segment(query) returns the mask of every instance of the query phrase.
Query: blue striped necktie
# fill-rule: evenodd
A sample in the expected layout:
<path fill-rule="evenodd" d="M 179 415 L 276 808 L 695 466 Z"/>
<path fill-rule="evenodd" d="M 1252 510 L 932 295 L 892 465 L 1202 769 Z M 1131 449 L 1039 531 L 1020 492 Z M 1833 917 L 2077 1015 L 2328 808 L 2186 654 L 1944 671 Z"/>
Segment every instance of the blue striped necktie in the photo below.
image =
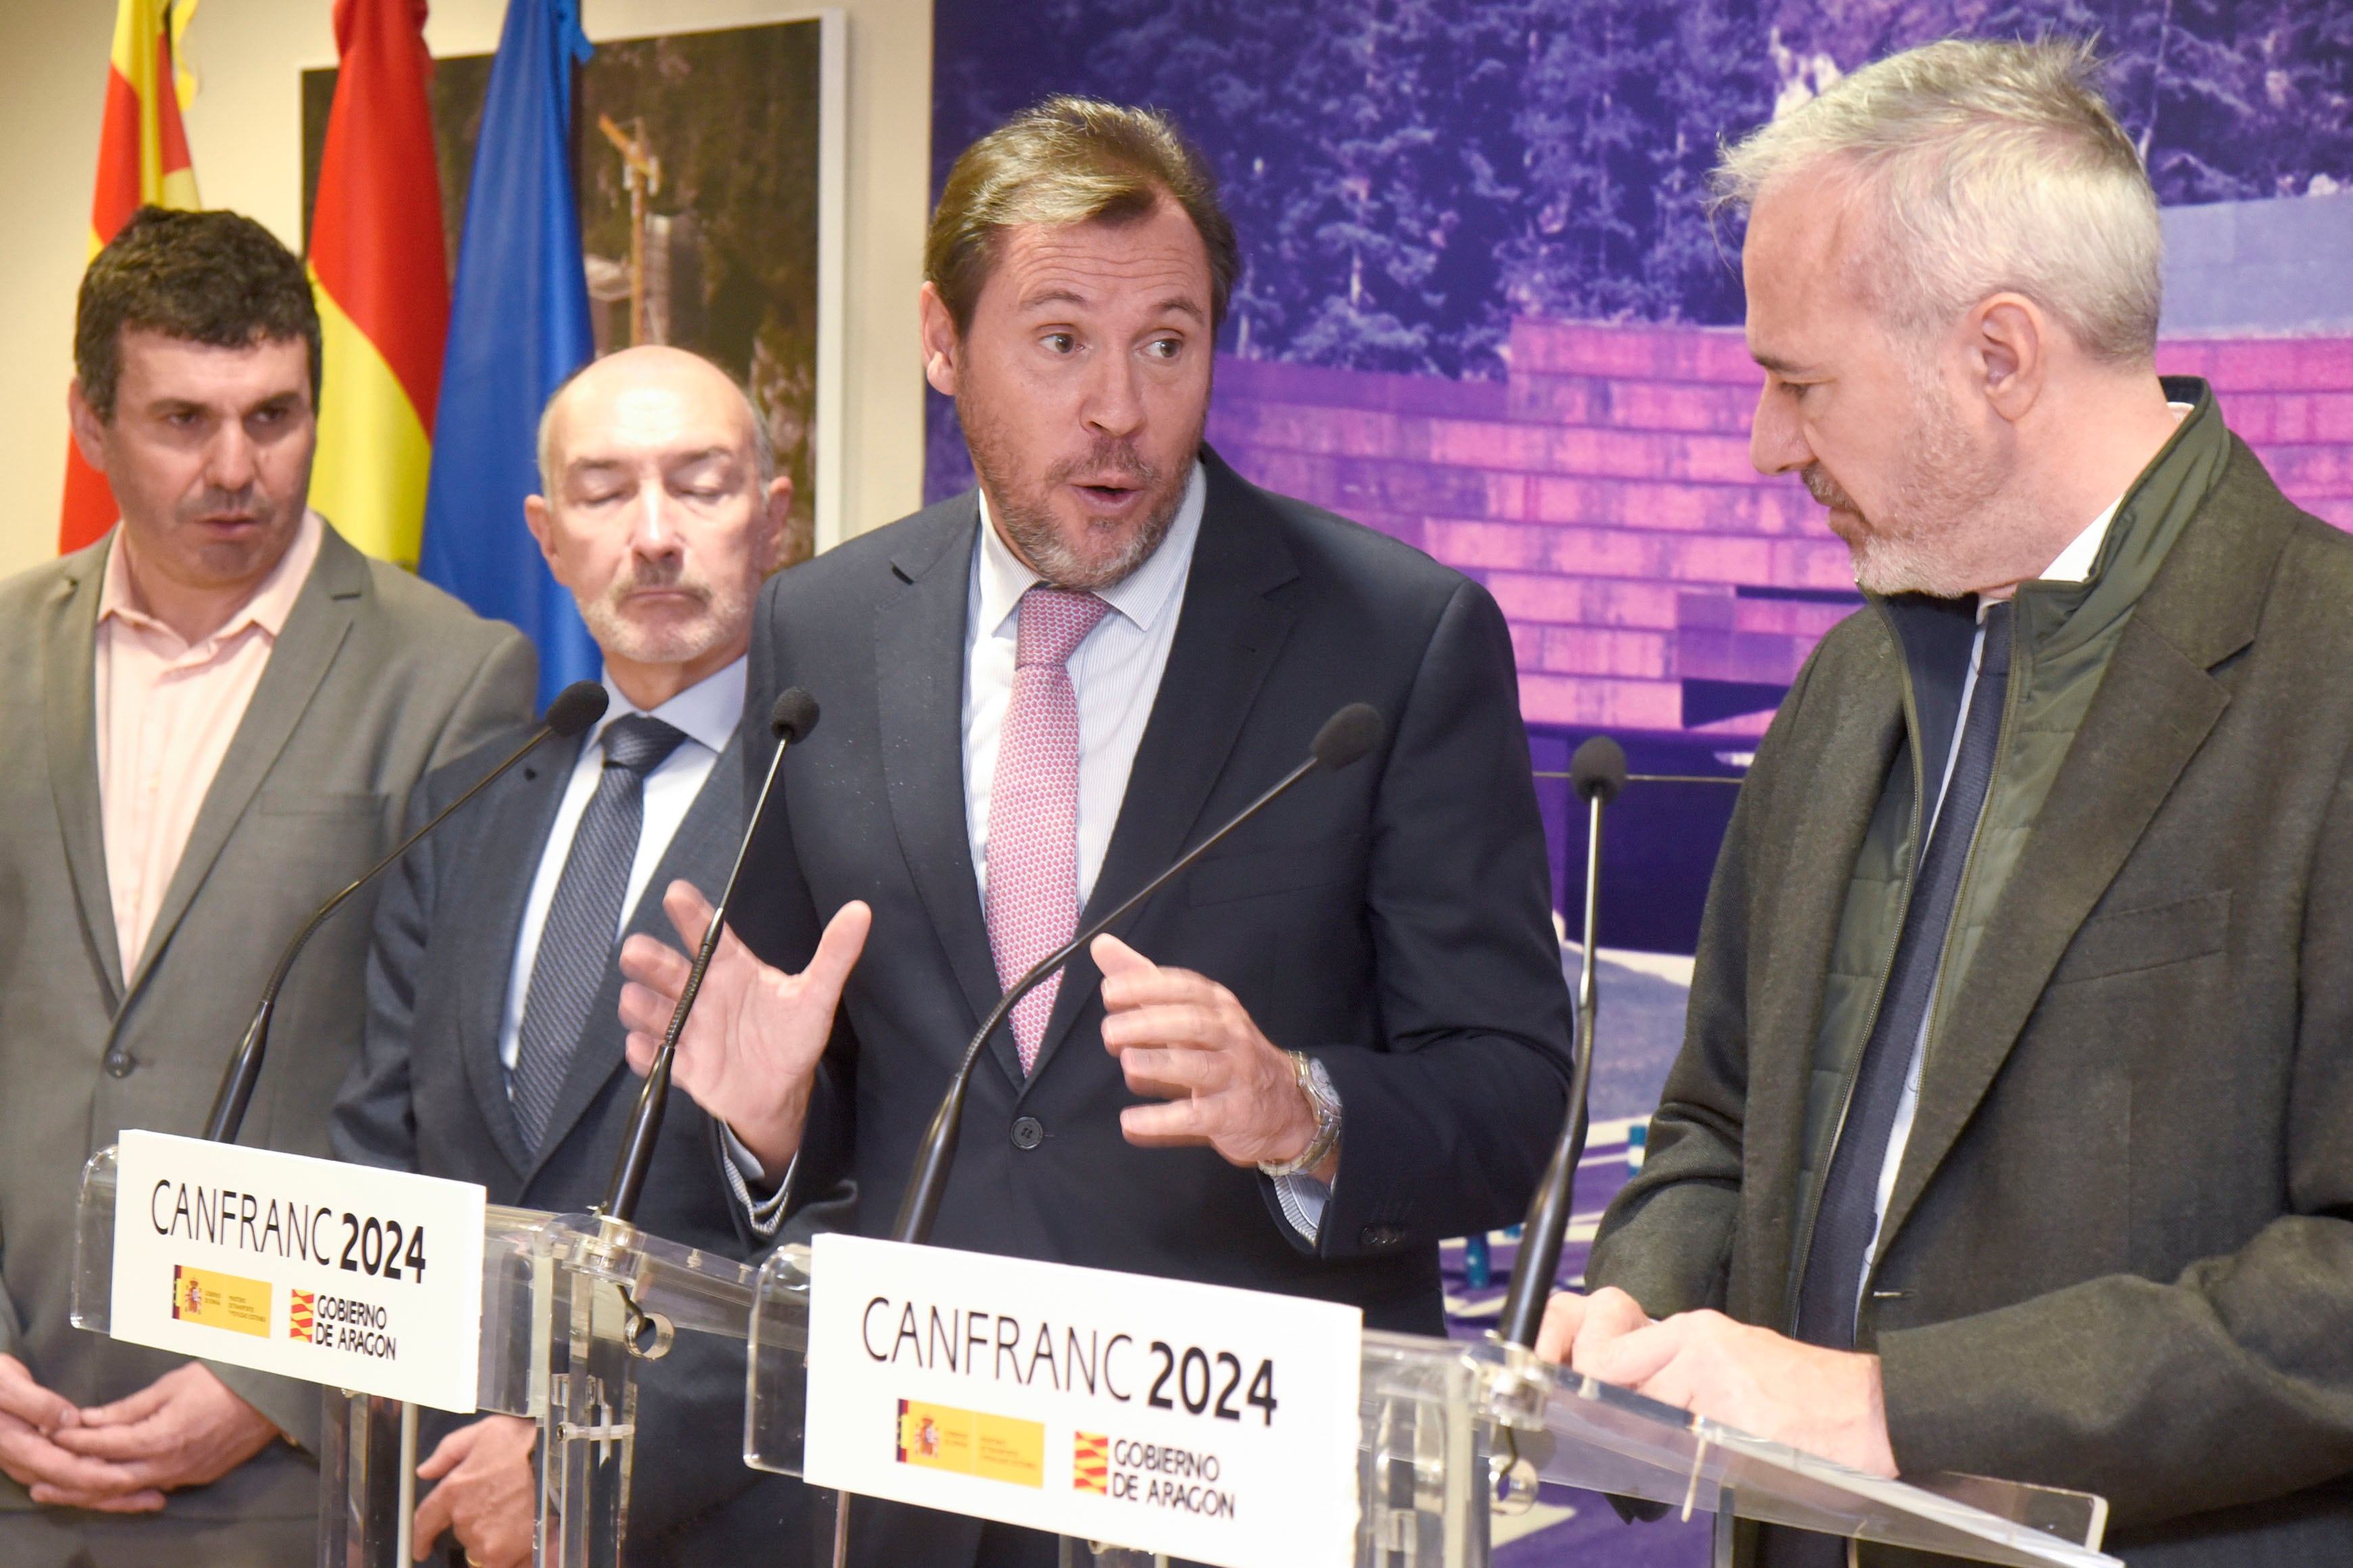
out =
<path fill-rule="evenodd" d="M 543 1136 L 593 1003 L 614 961 L 628 883 L 642 831 L 644 779 L 686 739 L 681 731 L 651 717 L 631 713 L 611 722 L 601 735 L 607 758 L 594 795 L 581 818 L 546 917 L 533 969 L 510 1086 L 512 1107 L 527 1144 L 535 1151 Z"/>

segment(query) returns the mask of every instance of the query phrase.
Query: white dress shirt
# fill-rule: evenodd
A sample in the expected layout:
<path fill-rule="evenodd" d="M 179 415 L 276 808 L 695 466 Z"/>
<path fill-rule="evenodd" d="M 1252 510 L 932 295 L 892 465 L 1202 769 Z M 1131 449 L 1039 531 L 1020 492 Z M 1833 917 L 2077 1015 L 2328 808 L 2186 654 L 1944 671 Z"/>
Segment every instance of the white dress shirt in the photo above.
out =
<path fill-rule="evenodd" d="M 651 710 L 649 715 L 681 731 L 687 738 L 644 779 L 642 826 L 614 935 L 617 941 L 668 848 L 740 721 L 746 690 L 746 660 L 741 658 Z M 624 696 L 607 672 L 603 681 L 611 700 L 605 715 L 586 735 L 560 804 L 529 893 L 512 961 L 499 1041 L 501 1060 L 511 1076 L 517 1059 L 520 1032 L 539 946 L 552 902 L 583 816 L 594 795 L 606 762 L 601 739 L 606 728 L 623 716 L 644 711 Z"/>
<path fill-rule="evenodd" d="M 1858 1308 L 1879 1248 L 1879 1233 L 1898 1177 L 1903 1157 L 1915 1120 L 1930 1025 L 1941 976 L 1932 984 L 1928 1003 L 1915 1039 L 1876 1187 L 1874 1230 L 1856 1283 Z M 2036 581 L 2080 584 L 2089 579 L 2123 498 L 2121 494 L 2084 528 L 2043 571 Z M 1969 665 L 1959 700 L 1959 713 L 1921 845 L 1926 846 L 1933 833 L 1957 756 L 1970 703 L 1974 696 L 1983 643 L 1983 620 L 1989 605 L 1981 602 L 1978 607 L 1979 628 L 1972 643 Z M 2177 422 L 2193 411 L 2193 405 L 2169 404 Z"/>
<path fill-rule="evenodd" d="M 1080 732 L 1077 890 L 1083 910 L 1100 871 L 1173 643 L 1206 500 L 1206 478 L 1197 463 L 1178 511 L 1158 549 L 1126 578 L 1097 594 L 1112 608 L 1081 643 L 1067 665 L 1077 702 Z M 987 825 L 1000 734 L 1014 684 L 1020 601 L 1029 589 L 1044 580 L 1018 559 L 996 531 L 985 491 L 980 498 L 981 524 L 969 574 L 962 731 L 967 827 L 973 867 L 986 901 Z"/>

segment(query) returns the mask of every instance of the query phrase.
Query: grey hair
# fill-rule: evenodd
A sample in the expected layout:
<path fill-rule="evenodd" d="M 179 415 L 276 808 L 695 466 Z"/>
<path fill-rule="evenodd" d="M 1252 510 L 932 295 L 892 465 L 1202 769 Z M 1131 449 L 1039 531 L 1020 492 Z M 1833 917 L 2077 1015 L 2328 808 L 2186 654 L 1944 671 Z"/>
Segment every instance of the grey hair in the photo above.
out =
<path fill-rule="evenodd" d="M 538 422 L 535 440 L 537 466 L 543 496 L 553 496 L 557 482 L 553 439 L 553 415 L 568 389 L 597 362 L 593 359 L 566 376 L 548 397 Z M 777 476 L 777 459 L 772 434 L 756 401 L 743 382 L 713 364 L 741 398 L 753 433 L 754 462 L 760 488 L 764 492 Z"/>
<path fill-rule="evenodd" d="M 2049 310 L 2092 356 L 2115 363 L 2143 363 L 2153 356 L 2161 304 L 2161 238 L 2157 201 L 2138 153 L 2100 91 L 2100 65 L 2091 43 L 2068 38 L 2017 43 L 1947 39 L 1893 55 L 1852 73 L 1725 151 L 1713 178 L 1717 205 L 1746 211 L 1776 183 L 1799 173 L 1826 170 L 1851 177 L 1850 195 L 1877 227 L 1873 255 L 1854 257 L 1863 285 L 1894 324 L 1919 331 L 1946 326 L 1987 296 L 2014 290 Z"/>

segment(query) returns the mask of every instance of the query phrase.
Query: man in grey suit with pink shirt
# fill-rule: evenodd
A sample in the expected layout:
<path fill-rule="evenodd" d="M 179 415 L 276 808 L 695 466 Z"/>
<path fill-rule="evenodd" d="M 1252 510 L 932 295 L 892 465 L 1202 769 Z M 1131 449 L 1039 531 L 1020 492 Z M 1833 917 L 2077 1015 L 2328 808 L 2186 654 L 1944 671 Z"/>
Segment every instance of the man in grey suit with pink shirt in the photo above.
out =
<path fill-rule="evenodd" d="M 78 1177 L 87 1158 L 132 1127 L 193 1135 L 278 952 L 308 912 L 389 847 L 418 777 L 529 714 L 536 661 L 522 636 L 353 549 L 307 502 L 322 361 L 319 322 L 301 263 L 257 224 L 232 214 L 143 210 L 92 263 L 81 287 L 70 409 L 78 446 L 109 478 L 123 519 L 100 542 L 0 584 L 0 712 L 10 721 L 17 756 L 0 776 L 0 1559 L 12 1564 L 309 1563 L 316 1549 L 318 1394 L 314 1386 L 130 1346 L 71 1328 L 68 1316 Z M 307 949 L 280 1000 L 274 1051 L 244 1122 L 244 1142 L 324 1155 L 327 1109 L 360 1043 L 368 909 L 345 910 Z"/>

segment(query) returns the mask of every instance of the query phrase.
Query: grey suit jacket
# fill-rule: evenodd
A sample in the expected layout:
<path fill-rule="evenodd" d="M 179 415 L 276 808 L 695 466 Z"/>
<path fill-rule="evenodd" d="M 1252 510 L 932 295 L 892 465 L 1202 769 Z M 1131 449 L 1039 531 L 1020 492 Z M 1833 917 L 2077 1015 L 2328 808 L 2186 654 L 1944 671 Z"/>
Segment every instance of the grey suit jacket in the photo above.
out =
<path fill-rule="evenodd" d="M 40 1382 L 84 1405 L 114 1400 L 143 1386 L 183 1359 L 76 1331 L 68 1321 L 75 1207 L 82 1163 L 129 1127 L 195 1134 L 280 949 L 313 908 L 393 845 L 411 788 L 427 770 L 530 716 L 536 661 L 526 640 L 398 569 L 367 560 L 330 529 L 200 811 L 142 959 L 125 973 L 111 910 L 96 770 L 92 640 L 109 540 L 0 584 L 0 709 L 18 760 L 0 772 L 0 1350 L 19 1356 Z M 243 1127 L 243 1142 L 323 1156 L 328 1107 L 358 1051 L 364 1013 L 363 977 L 373 899 L 363 895 L 322 930 L 293 970 L 275 1018 L 272 1052 Z M 238 1555 L 224 1519 L 307 1517 L 316 1510 L 316 1468 L 280 1444 L 218 1482 L 173 1498 L 158 1526 L 208 1527 L 216 1550 Z M 318 1426 L 318 1394 L 312 1386 L 224 1368 L 221 1377 L 283 1429 L 307 1439 Z M 25 1489 L 0 1476 L 0 1518 L 34 1508 Z"/>
<path fill-rule="evenodd" d="M 2113 1501 L 2111 1545 L 2133 1564 L 2340 1564 L 2353 1555 L 2353 540 L 2289 504 L 2235 439 L 2228 463 L 2134 612 L 1957 991 L 1929 1059 L 1861 1319 L 1861 1343 L 1881 1355 L 1893 1451 L 1905 1470 L 1957 1469 L 2095 1490 Z M 1645 1168 L 1608 1213 L 1587 1278 L 1629 1289 L 1653 1315 L 1705 1306 L 1787 1331 L 1808 1086 L 1833 934 L 1865 828 L 1903 733 L 1895 647 L 1878 615 L 1863 613 L 1827 637 L 1761 744 L 1720 859 L 1701 937 L 1686 1041 L 1651 1128 Z"/>

